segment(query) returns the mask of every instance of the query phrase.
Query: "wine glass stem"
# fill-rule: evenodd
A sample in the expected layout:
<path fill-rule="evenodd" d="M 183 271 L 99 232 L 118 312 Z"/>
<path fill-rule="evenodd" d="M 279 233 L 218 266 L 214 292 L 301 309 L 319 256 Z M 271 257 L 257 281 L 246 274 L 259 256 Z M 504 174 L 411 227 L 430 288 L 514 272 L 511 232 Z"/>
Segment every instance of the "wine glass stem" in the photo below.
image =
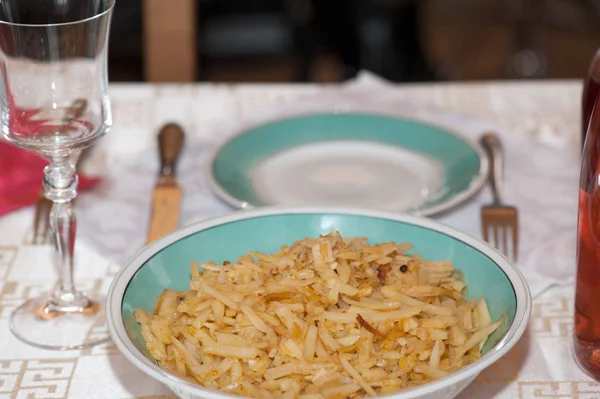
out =
<path fill-rule="evenodd" d="M 60 284 L 58 290 L 54 292 L 50 304 L 53 310 L 64 312 L 79 311 L 89 306 L 89 300 L 75 289 L 74 282 L 74 249 L 76 230 L 76 219 L 72 204 L 77 194 L 76 190 L 78 182 L 75 165 L 72 154 L 49 156 L 50 163 L 44 170 L 45 175 L 44 182 L 45 197 L 54 202 L 49 217 L 50 226 L 60 264 Z"/>
<path fill-rule="evenodd" d="M 59 294 L 62 299 L 68 300 L 67 296 L 72 295 L 75 290 L 73 279 L 74 266 L 73 257 L 76 229 L 76 218 L 73 209 L 71 200 L 62 203 L 60 202 L 54 202 L 50 214 L 50 224 L 60 264 L 60 274 L 61 278 L 60 283 Z"/>

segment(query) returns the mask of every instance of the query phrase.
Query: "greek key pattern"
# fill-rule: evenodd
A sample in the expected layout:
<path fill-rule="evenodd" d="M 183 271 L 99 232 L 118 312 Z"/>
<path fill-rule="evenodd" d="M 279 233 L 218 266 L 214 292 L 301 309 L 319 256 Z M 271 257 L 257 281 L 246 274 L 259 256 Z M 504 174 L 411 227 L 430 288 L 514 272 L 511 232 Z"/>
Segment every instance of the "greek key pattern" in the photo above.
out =
<path fill-rule="evenodd" d="M 10 395 L 17 386 L 20 380 L 21 373 L 23 368 L 23 361 L 16 361 L 2 360 L 0 363 L 0 398 L 4 399 L 10 397 Z"/>
<path fill-rule="evenodd" d="M 518 382 L 519 399 L 549 398 L 558 399 L 596 399 L 600 397 L 600 384 L 596 382 L 586 381 L 539 382 L 534 381 L 530 382 Z"/>
<path fill-rule="evenodd" d="M 52 281 L 10 281 L 5 283 L 0 293 L 0 318 L 8 318 L 11 312 L 17 307 L 24 303 L 27 299 L 38 296 L 51 290 L 56 283 Z"/>
<path fill-rule="evenodd" d="M 10 312 L 30 298 L 33 298 L 52 291 L 56 286 L 56 281 L 35 281 L 6 281 L 0 292 L 0 318 L 5 318 L 9 316 Z M 78 280 L 78 289 L 91 294 L 98 296 L 104 279 L 88 279 L 86 280 Z"/>
<path fill-rule="evenodd" d="M 23 360 L 17 360 L 13 361 L 7 360 L 0 361 L 0 398 L 21 399 L 37 398 L 42 399 L 61 399 L 66 398 L 68 394 L 72 376 L 77 362 L 76 358 L 70 359 Z"/>
<path fill-rule="evenodd" d="M 551 337 L 568 337 L 571 332 L 573 324 L 573 301 L 563 297 L 559 300 L 539 302 L 534 304 L 531 321 L 529 326 L 530 332 L 538 337 L 546 338 Z"/>

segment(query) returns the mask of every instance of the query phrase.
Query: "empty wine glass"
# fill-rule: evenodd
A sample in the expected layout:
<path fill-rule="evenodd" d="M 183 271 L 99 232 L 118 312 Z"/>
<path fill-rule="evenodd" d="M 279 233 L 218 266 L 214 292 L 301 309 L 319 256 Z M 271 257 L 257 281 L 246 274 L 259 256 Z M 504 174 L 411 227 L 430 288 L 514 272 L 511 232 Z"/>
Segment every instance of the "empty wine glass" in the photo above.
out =
<path fill-rule="evenodd" d="M 90 298 L 75 288 L 73 276 L 76 221 L 72 205 L 77 193 L 76 162 L 80 152 L 107 133 L 112 123 L 108 90 L 107 65 L 107 44 L 114 0 L 0 0 L 0 80 L 1 124 L 4 137 L 13 144 L 40 153 L 51 162 L 44 170 L 45 177 L 43 183 L 45 196 L 54 202 L 49 217 L 60 268 L 60 283 L 55 291 L 48 295 L 27 301 L 13 312 L 10 319 L 10 329 L 16 337 L 32 345 L 48 349 L 80 349 L 108 340 L 108 334 L 91 334 L 92 329 L 104 321 L 103 303 Z"/>

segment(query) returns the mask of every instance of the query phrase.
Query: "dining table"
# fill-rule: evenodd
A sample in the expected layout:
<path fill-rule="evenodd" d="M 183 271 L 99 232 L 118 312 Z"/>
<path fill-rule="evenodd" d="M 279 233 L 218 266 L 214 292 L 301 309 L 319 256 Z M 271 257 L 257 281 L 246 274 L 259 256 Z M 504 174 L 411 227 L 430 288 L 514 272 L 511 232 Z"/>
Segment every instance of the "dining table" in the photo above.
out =
<path fill-rule="evenodd" d="M 53 288 L 58 274 L 52 263 L 53 250 L 49 244 L 31 243 L 34 207 L 27 207 L 0 217 L 0 399 L 51 398 L 96 399 L 163 399 L 175 397 L 165 386 L 142 373 L 125 358 L 113 344 L 109 343 L 82 350 L 58 351 L 41 350 L 18 341 L 9 331 L 9 317 L 12 311 L 25 300 Z M 110 86 L 114 127 L 93 149 L 83 167 L 87 173 L 101 176 L 113 166 L 152 151 L 156 145 L 156 132 L 167 122 L 178 121 L 187 133 L 186 141 L 200 143 L 209 148 L 219 142 L 218 132 L 233 119 L 250 117 L 278 106 L 320 95 L 336 86 L 329 84 L 237 84 L 203 83 L 175 84 L 115 83 Z M 461 117 L 482 120 L 503 128 L 503 133 L 531 138 L 529 151 L 536 152 L 536 145 L 554 148 L 554 153 L 572 159 L 572 170 L 579 169 L 581 82 L 574 80 L 541 80 L 537 81 L 496 81 L 451 83 L 389 84 L 399 98 L 437 108 Z M 600 398 L 600 384 L 587 376 L 577 366 L 572 356 L 571 339 L 573 322 L 574 278 L 569 278 L 538 293 L 533 300 L 533 311 L 526 333 L 510 352 L 479 375 L 473 383 L 457 397 L 461 399 Z M 80 240 L 76 246 L 76 279 L 79 288 L 101 295 L 105 294 L 119 267 L 119 263 Z M 543 233 L 575 241 L 577 210 L 577 177 L 570 183 L 574 191 L 559 194 L 566 199 L 555 206 L 564 222 L 554 224 L 556 230 Z M 522 213 L 522 223 L 544 217 L 545 207 L 513 203 Z M 573 245 L 553 246 L 553 249 L 575 273 L 576 256 Z M 527 251 L 544 251 L 544 240 L 540 238 L 524 250 L 519 259 L 529 259 Z M 463 218 L 479 219 L 479 207 L 473 207 L 463 213 Z M 90 335 L 106 333 L 106 325 L 97 325 L 89 331 Z M 539 179 L 554 179 L 552 172 Z"/>

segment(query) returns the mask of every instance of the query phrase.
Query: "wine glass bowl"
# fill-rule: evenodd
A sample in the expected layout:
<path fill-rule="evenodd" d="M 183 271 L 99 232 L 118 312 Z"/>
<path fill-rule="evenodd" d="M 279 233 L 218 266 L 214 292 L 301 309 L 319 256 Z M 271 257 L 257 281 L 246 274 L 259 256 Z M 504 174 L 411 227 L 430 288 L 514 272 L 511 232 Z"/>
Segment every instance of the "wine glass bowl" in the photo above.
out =
<path fill-rule="evenodd" d="M 114 0 L 0 0 L 0 123 L 4 137 L 13 144 L 39 153 L 51 161 L 44 171 L 45 177 L 43 183 L 45 196 L 53 202 L 49 220 L 60 269 L 60 282 L 57 289 L 48 295 L 32 299 L 17 308 L 10 317 L 10 329 L 16 337 L 32 345 L 48 349 L 78 349 L 106 341 L 109 335 L 90 334 L 91 329 L 104 322 L 102 303 L 75 289 L 73 277 L 76 221 L 72 203 L 77 194 L 76 161 L 81 150 L 89 146 L 109 131 L 112 121 L 108 92 L 107 51 L 109 30 Z"/>
<path fill-rule="evenodd" d="M 107 132 L 112 122 L 108 92 L 106 57 L 107 44 L 111 13 L 114 0 L 45 0 L 41 1 L 3 0 L 0 4 L 0 67 L 2 74 L 0 101 L 2 105 L 2 125 L 4 136 L 13 143 L 32 150 L 46 152 L 87 147 Z M 78 117 L 65 120 L 74 103 L 84 100 L 86 105 Z"/>

